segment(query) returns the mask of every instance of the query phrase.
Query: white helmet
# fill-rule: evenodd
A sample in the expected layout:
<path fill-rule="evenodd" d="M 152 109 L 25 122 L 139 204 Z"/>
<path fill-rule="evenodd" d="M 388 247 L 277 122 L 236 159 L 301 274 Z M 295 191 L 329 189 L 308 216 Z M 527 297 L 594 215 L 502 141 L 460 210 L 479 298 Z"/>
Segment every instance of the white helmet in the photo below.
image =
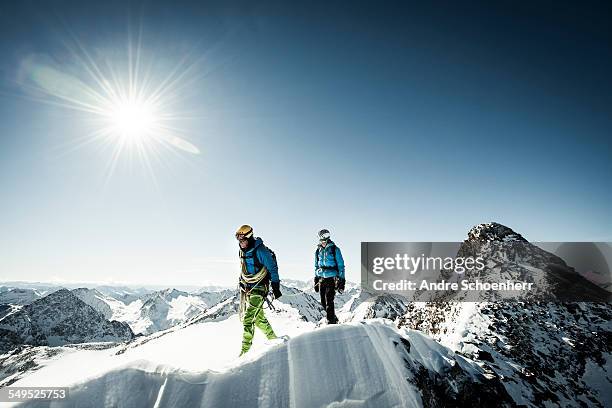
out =
<path fill-rule="evenodd" d="M 326 241 L 330 239 L 330 234 L 329 230 L 325 229 L 323 229 L 319 231 L 318 236 L 320 241 Z"/>

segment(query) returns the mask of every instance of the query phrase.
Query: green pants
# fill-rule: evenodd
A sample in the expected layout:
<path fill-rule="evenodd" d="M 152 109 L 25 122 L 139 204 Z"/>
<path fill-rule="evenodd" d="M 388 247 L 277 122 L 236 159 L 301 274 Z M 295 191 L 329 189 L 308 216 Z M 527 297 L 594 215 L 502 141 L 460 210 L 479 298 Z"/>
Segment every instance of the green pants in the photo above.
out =
<path fill-rule="evenodd" d="M 247 304 L 245 313 L 243 319 L 243 324 L 244 328 L 241 355 L 247 352 L 251 347 L 255 329 L 255 325 L 264 332 L 268 339 L 273 339 L 277 337 L 266 317 L 263 310 L 263 306 L 266 294 L 264 289 L 254 288 L 248 296 L 246 300 Z"/>

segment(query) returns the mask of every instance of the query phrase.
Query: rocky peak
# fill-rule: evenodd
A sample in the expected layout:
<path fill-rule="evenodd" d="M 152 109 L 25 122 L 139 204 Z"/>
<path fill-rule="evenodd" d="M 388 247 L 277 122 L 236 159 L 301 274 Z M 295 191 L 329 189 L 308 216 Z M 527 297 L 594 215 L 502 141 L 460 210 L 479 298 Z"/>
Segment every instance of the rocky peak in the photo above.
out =
<path fill-rule="evenodd" d="M 180 296 L 188 296 L 187 292 L 180 291 L 174 288 L 169 288 L 162 291 L 161 292 L 162 296 L 166 297 L 167 298 L 172 299 L 176 298 Z"/>
<path fill-rule="evenodd" d="M 42 298 L 37 300 L 28 306 L 28 307 L 33 309 L 38 307 L 45 306 L 51 306 L 65 304 L 76 306 L 83 302 L 74 294 L 68 289 L 62 288 Z"/>
<path fill-rule="evenodd" d="M 0 319 L 0 352 L 9 350 L 21 344 L 38 345 L 57 345 L 88 342 L 114 342 L 130 340 L 134 335 L 127 324 L 108 320 L 91 306 L 85 303 L 69 290 L 65 289 L 60 289 Z"/>
<path fill-rule="evenodd" d="M 79 288 L 77 288 L 72 290 L 73 293 L 78 296 L 79 294 L 83 294 L 87 293 L 91 294 L 95 296 L 100 296 L 100 297 L 104 296 L 102 293 L 95 289 L 91 289 L 83 287 Z"/>
<path fill-rule="evenodd" d="M 474 226 L 468 233 L 468 241 L 477 241 L 481 242 L 492 241 L 509 241 L 528 242 L 518 233 L 517 233 L 510 228 L 495 222 L 488 223 L 485 223 Z"/>
<path fill-rule="evenodd" d="M 81 300 L 92 307 L 106 318 L 110 320 L 113 315 L 113 311 L 107 302 L 107 298 L 102 293 L 95 289 L 83 288 L 78 288 L 71 291 Z"/>
<path fill-rule="evenodd" d="M 524 300 L 535 301 L 609 301 L 610 293 L 585 278 L 577 272 L 561 258 L 529 242 L 511 229 L 498 223 L 486 223 L 475 226 L 468 233 L 468 238 L 461 244 L 456 257 L 479 257 L 484 260 L 485 268 L 478 270 L 474 270 L 465 275 L 465 279 L 474 282 L 478 281 L 492 283 L 509 281 L 531 283 L 535 286 L 530 290 L 513 293 L 492 290 L 474 291 L 459 290 L 452 293 L 447 291 L 437 298 L 439 300 L 496 301 L 506 297 L 519 297 Z M 443 270 L 441 274 L 442 278 L 449 279 L 453 276 L 453 270 Z"/>
<path fill-rule="evenodd" d="M 156 303 L 160 302 L 165 303 L 169 302 L 181 296 L 186 296 L 190 295 L 186 292 L 180 291 L 176 289 L 172 288 L 168 288 L 158 291 L 154 292 L 144 297 L 143 300 L 145 304 L 149 304 Z"/>

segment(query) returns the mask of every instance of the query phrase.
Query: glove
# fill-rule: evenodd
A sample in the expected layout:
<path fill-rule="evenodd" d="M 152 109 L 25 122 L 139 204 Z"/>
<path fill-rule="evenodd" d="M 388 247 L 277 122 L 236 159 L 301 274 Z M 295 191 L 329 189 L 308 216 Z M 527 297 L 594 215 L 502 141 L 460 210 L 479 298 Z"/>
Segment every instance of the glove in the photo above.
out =
<path fill-rule="evenodd" d="M 342 294 L 344 292 L 345 286 L 345 279 L 343 278 L 339 278 L 337 281 L 337 287 L 338 293 Z"/>
<path fill-rule="evenodd" d="M 318 294 L 320 286 L 319 281 L 320 281 L 320 277 L 316 276 L 314 279 L 314 289 Z"/>
<path fill-rule="evenodd" d="M 276 299 L 280 298 L 282 295 L 281 291 L 280 290 L 280 282 L 271 282 L 272 289 L 275 300 Z"/>

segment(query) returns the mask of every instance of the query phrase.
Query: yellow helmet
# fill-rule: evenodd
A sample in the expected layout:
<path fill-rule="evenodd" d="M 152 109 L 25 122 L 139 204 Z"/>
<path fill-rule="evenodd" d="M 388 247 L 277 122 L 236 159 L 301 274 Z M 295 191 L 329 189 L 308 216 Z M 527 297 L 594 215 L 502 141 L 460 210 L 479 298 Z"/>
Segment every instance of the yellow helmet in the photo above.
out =
<path fill-rule="evenodd" d="M 253 235 L 253 230 L 251 226 L 245 224 L 238 228 L 238 229 L 235 234 L 236 238 L 239 239 L 248 239 L 252 237 Z"/>

